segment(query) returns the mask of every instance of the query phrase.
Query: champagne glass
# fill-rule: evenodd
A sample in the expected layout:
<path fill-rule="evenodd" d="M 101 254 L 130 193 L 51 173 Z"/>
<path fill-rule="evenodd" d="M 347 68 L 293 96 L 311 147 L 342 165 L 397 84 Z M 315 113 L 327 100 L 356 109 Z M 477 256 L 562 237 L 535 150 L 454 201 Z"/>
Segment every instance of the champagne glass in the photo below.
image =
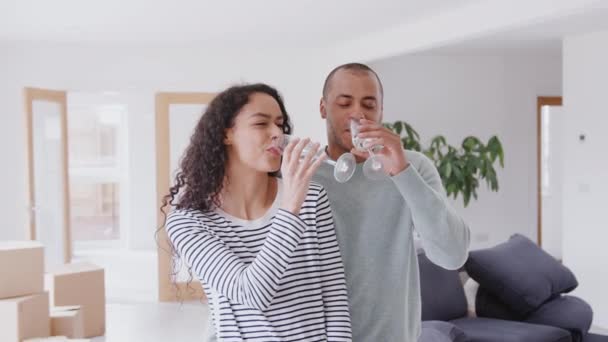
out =
<path fill-rule="evenodd" d="M 334 167 L 333 174 L 337 182 L 344 183 L 351 179 L 356 169 L 356 160 L 353 154 L 349 152 L 343 154 L 335 161 L 328 159 L 324 160 L 324 162 Z M 284 134 L 277 139 L 277 146 L 282 153 L 290 141 L 296 138 L 290 135 Z M 304 148 L 300 157 L 300 159 L 304 158 L 312 149 L 314 144 L 310 141 Z M 325 151 L 321 149 L 322 150 L 317 151 L 313 159 L 314 160 L 322 156 Z"/>
<path fill-rule="evenodd" d="M 350 126 L 352 141 L 355 148 L 360 151 L 366 151 L 369 153 L 369 157 L 365 162 L 363 166 L 363 173 L 368 179 L 375 180 L 379 180 L 386 177 L 386 172 L 380 157 L 374 153 L 385 147 L 380 144 L 375 143 L 375 140 L 371 138 L 363 139 L 358 137 L 360 130 L 360 124 L 359 120 L 351 119 Z"/>

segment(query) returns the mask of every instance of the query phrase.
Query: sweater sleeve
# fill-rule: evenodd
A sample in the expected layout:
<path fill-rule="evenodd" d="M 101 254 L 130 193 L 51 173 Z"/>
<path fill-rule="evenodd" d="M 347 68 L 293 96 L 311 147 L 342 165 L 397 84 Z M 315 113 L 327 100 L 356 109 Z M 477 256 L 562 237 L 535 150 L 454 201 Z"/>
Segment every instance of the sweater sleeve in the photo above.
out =
<path fill-rule="evenodd" d="M 464 264 L 468 256 L 468 249 L 470 241 L 470 232 L 468 226 L 449 204 L 438 172 L 429 158 L 418 152 L 407 151 L 406 155 L 410 165 L 403 171 L 392 178 L 410 210 L 414 227 L 420 235 L 422 245 L 428 258 L 437 265 L 447 269 L 458 269 Z"/>
<path fill-rule="evenodd" d="M 295 251 L 301 240 L 307 227 L 300 217 L 280 208 L 273 221 L 264 245 L 252 263 L 247 265 L 219 238 L 200 220 L 185 211 L 177 211 L 168 216 L 166 227 L 169 238 L 178 254 L 186 263 L 200 280 L 212 287 L 228 299 L 259 310 L 264 310 L 268 308 L 277 292 L 279 284 Z"/>
<path fill-rule="evenodd" d="M 339 246 L 337 242 L 332 213 L 328 197 L 325 189 L 321 188 L 316 209 L 316 222 L 319 242 L 320 260 L 320 279 L 322 287 L 325 313 L 327 337 L 327 341 L 352 341 L 351 324 L 344 268 L 340 252 Z"/>

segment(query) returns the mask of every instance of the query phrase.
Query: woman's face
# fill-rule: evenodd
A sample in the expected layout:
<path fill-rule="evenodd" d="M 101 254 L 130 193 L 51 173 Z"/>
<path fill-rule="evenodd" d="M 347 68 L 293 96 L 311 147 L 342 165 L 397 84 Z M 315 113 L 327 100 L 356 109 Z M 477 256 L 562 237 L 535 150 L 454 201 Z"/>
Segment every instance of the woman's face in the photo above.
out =
<path fill-rule="evenodd" d="M 250 96 L 249 101 L 239 112 L 235 118 L 234 126 L 227 131 L 227 135 L 226 144 L 228 145 L 229 157 L 230 161 L 236 161 L 252 169 L 262 172 L 274 172 L 280 170 L 281 160 L 281 154 L 274 144 L 273 140 L 283 135 L 283 126 L 284 122 L 282 113 L 278 103 L 273 97 L 263 93 L 255 93 Z"/>

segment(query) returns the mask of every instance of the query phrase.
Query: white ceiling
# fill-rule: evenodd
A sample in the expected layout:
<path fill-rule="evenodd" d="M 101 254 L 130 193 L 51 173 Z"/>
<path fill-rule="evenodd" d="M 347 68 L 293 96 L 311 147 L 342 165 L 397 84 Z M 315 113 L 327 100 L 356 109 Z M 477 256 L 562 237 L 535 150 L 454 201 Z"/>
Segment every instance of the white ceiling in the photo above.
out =
<path fill-rule="evenodd" d="M 415 21 L 436 13 L 449 10 L 478 0 L 292 0 L 163 0 L 0 0 L 0 41 L 70 42 L 103 43 L 192 43 L 261 45 L 276 44 L 283 46 L 315 46 L 324 47 L 365 34 L 383 30 L 408 21 Z"/>
<path fill-rule="evenodd" d="M 426 51 L 420 54 L 429 55 L 499 55 L 530 54 L 546 56 L 561 56 L 562 40 L 565 36 L 597 31 L 608 31 L 608 0 L 599 5 L 571 15 L 548 21 L 539 22 L 523 27 L 483 36 L 478 38 L 456 43 Z"/>

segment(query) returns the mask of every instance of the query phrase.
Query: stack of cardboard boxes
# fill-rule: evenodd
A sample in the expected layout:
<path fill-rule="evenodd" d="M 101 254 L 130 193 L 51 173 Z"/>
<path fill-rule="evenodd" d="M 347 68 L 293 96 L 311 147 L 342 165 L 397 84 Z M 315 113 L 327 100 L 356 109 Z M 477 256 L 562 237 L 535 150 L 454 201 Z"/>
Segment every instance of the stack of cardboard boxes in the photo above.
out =
<path fill-rule="evenodd" d="M 24 340 L 24 342 L 90 342 L 90 340 L 88 339 L 69 339 L 64 336 L 52 336 L 54 337 L 35 338 Z"/>
<path fill-rule="evenodd" d="M 45 284 L 50 296 L 50 306 L 56 310 L 51 310 L 53 323 L 52 331 L 54 335 L 62 335 L 71 336 L 75 338 L 100 336 L 105 334 L 105 302 L 104 269 L 89 263 L 79 263 L 77 264 L 68 264 L 57 267 L 47 273 L 45 277 Z"/>
<path fill-rule="evenodd" d="M 34 241 L 22 241 L 16 242 L 0 241 L 0 320 L 2 324 L 0 331 L 0 342 L 43 341 L 89 341 L 87 340 L 71 340 L 105 335 L 105 299 L 104 272 L 102 268 L 87 263 L 67 264 L 44 272 L 44 253 L 42 244 Z"/>

